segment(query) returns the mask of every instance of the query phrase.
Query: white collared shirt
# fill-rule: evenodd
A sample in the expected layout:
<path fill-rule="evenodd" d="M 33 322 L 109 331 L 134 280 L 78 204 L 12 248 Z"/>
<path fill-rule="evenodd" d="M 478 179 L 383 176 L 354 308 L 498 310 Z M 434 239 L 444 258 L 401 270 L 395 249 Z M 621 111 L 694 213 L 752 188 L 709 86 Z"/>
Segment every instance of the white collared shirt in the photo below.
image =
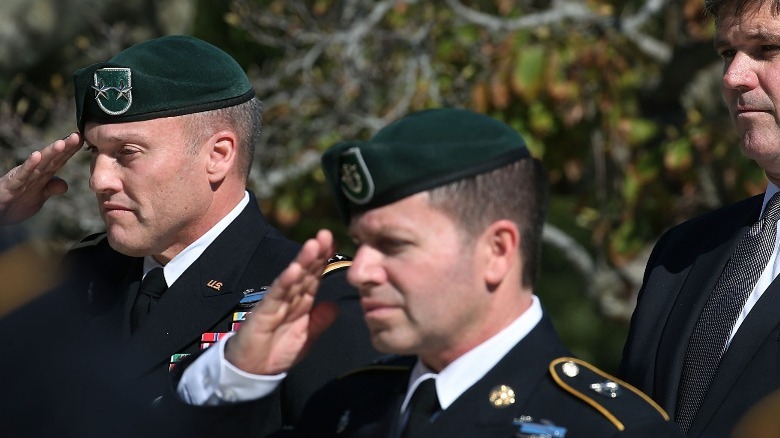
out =
<path fill-rule="evenodd" d="M 243 210 L 249 202 L 249 194 L 245 191 L 243 198 L 230 212 L 199 238 L 188 246 L 167 263 L 164 267 L 155 260 L 153 256 L 145 256 L 143 264 L 143 277 L 152 269 L 156 267 L 163 267 L 163 271 L 166 283 L 169 287 L 198 259 L 207 248 L 235 219 Z"/>
<path fill-rule="evenodd" d="M 538 324 L 542 317 L 542 309 L 538 296 L 532 295 L 532 304 L 526 311 L 508 326 L 487 340 L 458 358 L 436 374 L 418 360 L 410 374 L 409 383 L 405 399 L 401 407 L 401 412 L 405 413 L 407 406 L 414 391 L 421 381 L 431 377 L 436 378 L 436 392 L 442 409 L 446 409 L 469 388 L 483 377 L 518 343 Z"/>
<path fill-rule="evenodd" d="M 775 278 L 780 272 L 780 259 L 777 254 L 780 250 L 780 231 L 776 236 L 774 249 L 771 254 L 766 267 L 759 278 L 754 289 L 748 297 L 746 302 L 733 328 L 727 344 L 727 348 L 739 328 L 744 321 L 748 314 Z M 770 182 L 767 187 L 764 197 L 761 212 L 759 216 L 763 214 L 765 208 L 772 196 L 780 190 L 778 186 Z"/>

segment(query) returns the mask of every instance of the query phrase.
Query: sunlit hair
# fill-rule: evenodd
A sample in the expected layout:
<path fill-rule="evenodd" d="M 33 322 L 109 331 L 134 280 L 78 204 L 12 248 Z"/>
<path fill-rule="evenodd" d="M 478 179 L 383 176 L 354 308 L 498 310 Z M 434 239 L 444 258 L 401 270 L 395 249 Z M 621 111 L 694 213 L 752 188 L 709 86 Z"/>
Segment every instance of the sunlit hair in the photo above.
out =
<path fill-rule="evenodd" d="M 772 7 L 772 13 L 775 15 L 780 15 L 780 0 L 705 0 L 704 7 L 704 13 L 717 19 L 724 11 L 724 8 L 729 7 L 731 8 L 730 13 L 735 16 L 739 16 L 744 12 L 745 8 L 751 7 L 755 5 L 762 5 L 768 2 Z"/>
<path fill-rule="evenodd" d="M 194 153 L 197 147 L 212 135 L 222 129 L 231 129 L 236 133 L 239 143 L 239 151 L 238 168 L 241 173 L 248 176 L 253 160 L 255 148 L 260 139 L 262 116 L 262 102 L 255 97 L 248 101 L 238 105 L 181 116 L 185 119 L 184 128 L 190 136 L 190 152 Z"/>
<path fill-rule="evenodd" d="M 498 220 L 507 219 L 517 224 L 521 236 L 520 252 L 524 261 L 522 272 L 524 286 L 533 288 L 536 280 L 541 244 L 541 237 L 547 209 L 547 183 L 544 169 L 540 161 L 533 159 L 523 159 L 495 170 L 430 190 L 429 205 L 449 215 L 461 228 L 467 238 L 473 239 L 480 235 L 488 226 Z"/>

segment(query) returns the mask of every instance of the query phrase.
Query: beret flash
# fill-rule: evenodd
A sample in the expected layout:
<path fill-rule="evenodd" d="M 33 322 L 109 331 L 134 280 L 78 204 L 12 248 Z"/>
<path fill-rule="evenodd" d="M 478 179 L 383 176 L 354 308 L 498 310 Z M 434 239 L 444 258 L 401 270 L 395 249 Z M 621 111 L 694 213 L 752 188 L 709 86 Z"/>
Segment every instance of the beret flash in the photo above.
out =
<path fill-rule="evenodd" d="M 352 213 L 379 207 L 411 195 L 496 169 L 521 159 L 530 158 L 530 153 L 523 138 L 514 130 L 499 120 L 464 109 L 440 108 L 413 113 L 383 128 L 367 141 L 350 141 L 337 144 L 326 151 L 322 158 L 323 169 L 336 199 L 339 212 L 343 220 L 348 224 Z"/>

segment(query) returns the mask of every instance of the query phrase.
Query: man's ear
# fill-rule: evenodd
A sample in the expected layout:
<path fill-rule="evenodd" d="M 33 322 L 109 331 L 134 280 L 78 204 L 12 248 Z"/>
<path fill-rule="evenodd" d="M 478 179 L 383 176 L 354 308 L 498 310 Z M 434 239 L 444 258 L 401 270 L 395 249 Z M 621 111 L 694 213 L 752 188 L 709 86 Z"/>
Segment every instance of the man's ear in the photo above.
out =
<path fill-rule="evenodd" d="M 237 166 L 238 154 L 238 141 L 236 135 L 231 131 L 226 130 L 215 133 L 208 141 L 208 153 L 207 170 L 209 177 L 209 181 L 213 184 L 221 182 L 233 168 Z"/>
<path fill-rule="evenodd" d="M 498 220 L 486 228 L 482 235 L 484 254 L 487 256 L 484 273 L 484 277 L 487 284 L 492 287 L 501 283 L 507 275 L 513 275 L 516 271 L 515 266 L 518 262 L 520 241 L 521 237 L 517 225 L 513 222 L 509 220 Z"/>

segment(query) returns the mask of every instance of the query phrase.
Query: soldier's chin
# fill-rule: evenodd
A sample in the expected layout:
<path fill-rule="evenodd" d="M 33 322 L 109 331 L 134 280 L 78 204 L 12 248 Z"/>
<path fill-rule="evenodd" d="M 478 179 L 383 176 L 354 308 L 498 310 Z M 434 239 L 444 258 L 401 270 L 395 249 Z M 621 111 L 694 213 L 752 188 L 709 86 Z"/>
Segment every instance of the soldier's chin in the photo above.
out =
<path fill-rule="evenodd" d="M 107 235 L 109 246 L 116 251 L 122 254 L 133 257 L 141 257 L 150 254 L 150 249 L 145 247 L 139 247 L 139 246 L 113 235 L 109 232 Z"/>
<path fill-rule="evenodd" d="M 371 341 L 374 348 L 381 353 L 403 355 L 416 355 L 416 350 L 413 346 L 406 342 L 400 342 L 396 339 L 371 332 Z"/>

